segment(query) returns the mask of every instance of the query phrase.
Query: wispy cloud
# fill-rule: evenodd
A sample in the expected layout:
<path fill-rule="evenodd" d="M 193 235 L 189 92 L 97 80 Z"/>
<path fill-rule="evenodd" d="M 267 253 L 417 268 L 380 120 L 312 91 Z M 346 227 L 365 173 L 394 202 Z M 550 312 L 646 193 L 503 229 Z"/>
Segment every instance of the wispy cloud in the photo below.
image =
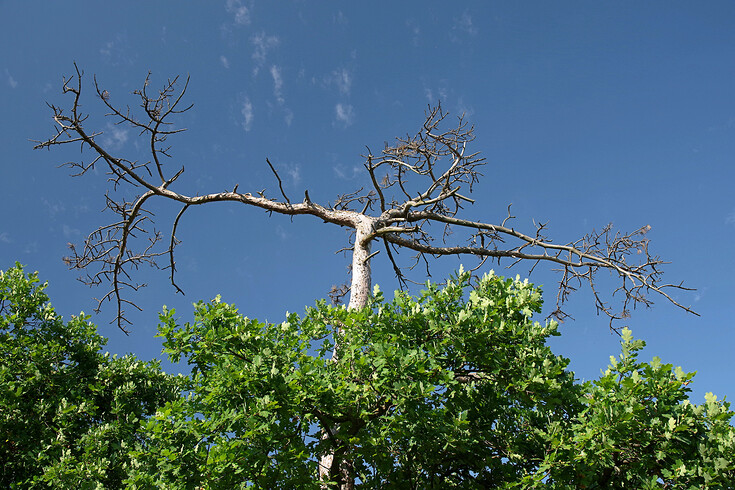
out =
<path fill-rule="evenodd" d="M 18 84 L 18 83 L 11 74 L 10 74 L 8 69 L 5 69 L 5 73 L 8 85 L 13 89 L 17 88 Z"/>
<path fill-rule="evenodd" d="M 735 210 L 733 210 L 730 214 L 726 216 L 725 221 L 726 224 L 731 225 L 735 225 Z"/>
<path fill-rule="evenodd" d="M 227 0 L 225 5 L 226 11 L 234 16 L 234 22 L 239 25 L 249 25 L 251 21 L 250 17 L 250 13 L 248 7 L 244 6 L 241 0 Z"/>
<path fill-rule="evenodd" d="M 252 59 L 255 63 L 253 70 L 253 75 L 256 76 L 261 68 L 265 63 L 267 58 L 268 52 L 277 46 L 280 42 L 278 36 L 271 36 L 267 35 L 263 32 L 251 36 L 250 40 L 253 47 Z"/>
<path fill-rule="evenodd" d="M 340 10 L 333 16 L 333 20 L 335 24 L 340 25 L 346 25 L 348 24 L 348 20 L 344 13 Z"/>
<path fill-rule="evenodd" d="M 288 177 L 289 183 L 293 186 L 297 186 L 301 181 L 301 166 L 298 164 L 286 164 L 281 166 L 284 170 L 284 174 Z"/>
<path fill-rule="evenodd" d="M 243 117 L 242 125 L 243 129 L 247 132 L 252 129 L 252 125 L 254 118 L 254 109 L 249 97 L 245 96 L 241 104 L 240 112 Z"/>
<path fill-rule="evenodd" d="M 281 74 L 281 69 L 275 65 L 271 65 L 270 71 L 274 84 L 274 95 L 277 101 L 282 106 L 285 102 L 282 91 L 283 87 L 283 80 Z"/>
<path fill-rule="evenodd" d="M 24 248 L 23 253 L 26 254 L 34 254 L 38 253 L 39 248 L 39 244 L 38 241 L 33 240 L 35 241 L 28 242 Z"/>
<path fill-rule="evenodd" d="M 72 227 L 66 224 L 62 224 L 62 230 L 64 237 L 68 240 L 72 240 L 79 237 L 81 234 L 80 230 Z"/>
<path fill-rule="evenodd" d="M 466 104 L 463 98 L 464 97 L 460 97 L 457 103 L 457 107 L 455 112 L 459 115 L 463 115 L 467 117 L 471 117 L 475 112 L 474 108 L 470 105 Z"/>
<path fill-rule="evenodd" d="M 470 15 L 468 11 L 464 11 L 462 15 L 454 20 L 453 28 L 460 32 L 471 36 L 475 36 L 478 32 L 478 28 L 474 25 L 472 16 Z"/>
<path fill-rule="evenodd" d="M 229 61 L 224 55 L 221 55 L 220 57 L 220 61 L 223 66 L 225 69 L 229 69 L 230 66 Z"/>
<path fill-rule="evenodd" d="M 10 238 L 8 233 L 7 232 L 3 232 L 1 233 L 0 234 L 0 242 L 7 243 L 11 243 L 12 241 Z"/>
<path fill-rule="evenodd" d="M 107 123 L 107 128 L 104 132 L 100 140 L 103 146 L 108 147 L 113 150 L 117 150 L 123 147 L 129 138 L 128 134 L 129 130 L 122 127 L 111 123 Z"/>
<path fill-rule="evenodd" d="M 273 80 L 273 92 L 278 106 L 283 113 L 284 121 L 288 127 L 292 124 L 294 117 L 294 113 L 290 108 L 286 106 L 286 101 L 283 92 L 284 81 L 283 80 L 282 71 L 280 67 L 276 65 L 272 65 L 270 69 L 270 73 Z"/>
<path fill-rule="evenodd" d="M 338 164 L 333 166 L 333 170 L 336 176 L 340 179 L 347 180 L 351 180 L 362 174 L 363 167 L 356 164 L 350 167 L 346 166 L 342 164 Z"/>
<path fill-rule="evenodd" d="M 445 87 L 441 87 L 438 89 L 434 90 L 430 88 L 424 88 L 425 95 L 427 99 L 430 104 L 435 104 L 441 101 L 446 101 L 448 98 L 448 92 Z"/>
<path fill-rule="evenodd" d="M 50 202 L 45 198 L 41 198 L 41 202 L 46 208 L 48 213 L 51 218 L 55 218 L 59 213 L 63 213 L 66 209 L 63 203 L 59 201 L 55 202 Z"/>
<path fill-rule="evenodd" d="M 419 23 L 414 19 L 408 19 L 406 22 L 406 26 L 411 34 L 411 41 L 413 46 L 417 46 L 420 44 L 421 30 Z"/>
<path fill-rule="evenodd" d="M 89 212 L 90 210 L 89 206 L 85 203 L 81 203 L 79 204 L 75 204 L 73 207 L 73 211 L 74 209 L 75 216 L 79 216 L 81 214 Z"/>
<path fill-rule="evenodd" d="M 279 239 L 283 241 L 285 241 L 289 238 L 289 234 L 286 231 L 281 225 L 277 225 L 275 228 L 275 232 Z"/>
<path fill-rule="evenodd" d="M 335 105 L 335 116 L 337 121 L 347 126 L 351 125 L 354 121 L 354 111 L 352 105 L 340 103 Z"/>
<path fill-rule="evenodd" d="M 340 68 L 342 69 L 335 70 L 332 75 L 332 79 L 336 85 L 339 91 L 343 95 L 349 95 L 351 89 L 352 81 L 352 76 L 348 70 L 344 68 Z"/>
<path fill-rule="evenodd" d="M 332 87 L 336 87 L 340 95 L 349 95 L 350 93 L 353 81 L 353 77 L 349 69 L 343 67 L 334 70 L 330 73 L 320 78 L 314 77 L 311 78 L 311 84 L 319 85 L 326 89 L 330 89 Z"/>
<path fill-rule="evenodd" d="M 100 49 L 99 51 L 102 56 L 103 61 L 113 66 L 126 65 L 130 65 L 134 63 L 134 58 L 130 53 L 129 41 L 127 34 L 123 32 L 116 35 L 114 39 L 105 43 Z"/>
<path fill-rule="evenodd" d="M 283 186 L 287 188 L 296 187 L 300 184 L 302 179 L 301 172 L 301 165 L 298 163 L 288 164 L 290 163 L 276 163 L 275 165 L 278 175 L 282 182 Z"/>

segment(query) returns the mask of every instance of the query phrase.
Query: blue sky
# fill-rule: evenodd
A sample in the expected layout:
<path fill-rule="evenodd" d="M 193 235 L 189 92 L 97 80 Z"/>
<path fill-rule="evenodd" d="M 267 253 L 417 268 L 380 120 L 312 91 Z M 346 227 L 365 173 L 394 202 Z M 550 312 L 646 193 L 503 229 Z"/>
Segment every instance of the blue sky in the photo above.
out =
<path fill-rule="evenodd" d="M 178 121 L 188 131 L 171 139 L 174 164 L 187 167 L 179 182 L 181 191 L 208 193 L 234 187 L 278 195 L 278 187 L 264 160 L 267 156 L 281 172 L 286 192 L 299 198 L 307 188 L 313 201 L 325 203 L 366 183 L 360 154 L 419 128 L 427 104 L 439 101 L 453 114 L 465 113 L 476 128 L 475 150 L 482 151 L 488 163 L 465 218 L 501 222 L 511 202 L 518 230 L 533 230 L 532 220 L 549 222 L 549 236 L 564 243 L 611 222 L 628 232 L 650 224 L 651 249 L 669 262 L 666 278 L 698 289 L 674 297 L 702 315 L 691 316 L 657 298 L 654 308 L 635 311 L 628 325 L 649 344 L 643 357 L 657 356 L 698 375 L 693 386 L 697 402 L 707 391 L 735 397 L 734 307 L 735 179 L 735 5 L 731 2 L 451 2 L 271 2 L 239 0 L 212 2 L 116 2 L 112 8 L 93 1 L 53 2 L 0 0 L 0 89 L 3 111 L 0 210 L 0 269 L 18 260 L 50 282 L 51 300 L 64 316 L 94 309 L 93 297 L 103 292 L 85 287 L 62 263 L 69 242 L 81 244 L 85 236 L 111 218 L 102 212 L 106 179 L 101 173 L 73 179 L 58 164 L 79 157 L 76 147 L 34 152 L 30 140 L 51 137 L 53 125 L 46 102 L 62 105 L 61 78 L 72 74 L 74 61 L 85 71 L 88 94 L 93 73 L 115 103 L 135 105 L 131 94 L 151 71 L 154 88 L 177 75 L 192 77 L 186 99 L 195 106 Z M 176 308 L 183 321 L 191 318 L 191 302 L 220 295 L 246 315 L 279 322 L 286 311 L 299 311 L 347 279 L 348 258 L 334 252 L 347 244 L 347 232 L 309 217 L 270 217 L 258 210 L 228 203 L 192 209 L 184 218 L 179 232 L 178 278 L 187 296 L 175 295 L 164 272 L 140 271 L 149 288 L 136 298 L 145 311 L 129 315 L 135 326 L 127 338 L 108 322 L 114 313 L 109 306 L 94 318 L 113 352 L 133 352 L 146 360 L 160 355 L 160 344 L 153 336 L 162 304 Z M 593 379 L 618 350 L 618 338 L 608 332 L 606 318 L 596 316 L 589 291 L 582 288 L 568 306 L 574 320 L 565 323 L 553 349 L 569 357 L 579 378 Z M 103 141 L 121 155 L 141 156 L 141 142 L 130 128 L 112 125 L 97 100 L 90 96 L 83 107 L 92 114 L 87 126 L 104 130 Z M 383 256 L 374 259 L 374 280 L 386 291 L 398 287 Z M 555 275 L 538 268 L 530 280 L 545 287 L 549 308 L 555 296 Z M 433 276 L 439 279 L 470 259 L 447 258 L 434 263 Z M 177 208 L 161 201 L 155 208 L 157 225 L 166 231 Z M 529 268 L 493 265 L 499 274 L 525 276 Z"/>

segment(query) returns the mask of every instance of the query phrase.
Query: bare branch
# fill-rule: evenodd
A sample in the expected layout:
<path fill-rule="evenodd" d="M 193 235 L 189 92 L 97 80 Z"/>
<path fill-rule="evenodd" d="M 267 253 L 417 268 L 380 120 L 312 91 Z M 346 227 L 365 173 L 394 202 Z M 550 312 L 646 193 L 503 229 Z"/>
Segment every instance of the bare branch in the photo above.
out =
<path fill-rule="evenodd" d="M 367 164 L 366 162 L 365 167 L 368 171 L 374 188 L 379 198 L 381 212 L 386 212 L 386 205 L 384 196 L 382 191 L 383 187 L 388 187 L 389 185 L 388 177 L 384 180 L 382 185 L 378 183 L 376 177 L 375 172 L 375 168 L 372 163 L 373 157 L 368 147 Z"/>
<path fill-rule="evenodd" d="M 185 294 L 183 290 L 176 284 L 174 277 L 176 269 L 174 258 L 174 248 L 180 241 L 175 237 L 179 222 L 185 211 L 189 208 L 189 204 L 185 204 L 175 218 L 172 228 L 168 250 L 169 256 L 169 266 L 171 271 L 170 276 L 171 283 L 176 290 L 181 294 Z"/>
<path fill-rule="evenodd" d="M 279 175 L 267 157 L 266 161 L 277 180 L 281 194 L 287 203 L 290 204 L 290 201 L 283 190 L 282 181 Z"/>
<path fill-rule="evenodd" d="M 364 166 L 370 178 L 371 187 L 339 195 L 332 206 L 313 203 L 305 190 L 303 203 L 292 203 L 284 191 L 282 180 L 270 160 L 265 159 L 277 180 L 282 201 L 267 197 L 265 191 L 240 193 L 236 184 L 231 192 L 189 195 L 170 190 L 185 168 L 168 169 L 164 157 L 171 157 L 167 137 L 183 132 L 171 120 L 193 106 L 182 106 L 189 79 L 178 89 L 179 78 L 169 79 L 155 95 L 150 93 L 151 75 L 146 76 L 142 89 L 132 92 L 138 99 L 138 110 L 122 105 L 94 79 L 96 95 L 114 124 L 135 127 L 146 141 L 151 160 L 143 162 L 116 156 L 97 142 L 102 131 L 87 131 L 84 125 L 88 115 L 81 113 L 83 72 L 75 65 L 76 75 L 63 79 L 63 92 L 71 97 L 69 112 L 49 103 L 55 125 L 55 134 L 47 140 L 36 142 L 35 149 L 75 143 L 92 155 L 88 160 L 65 163 L 76 177 L 86 175 L 98 165 L 104 165 L 113 191 L 120 186 L 137 189 L 138 196 L 131 200 L 105 195 L 106 209 L 117 215 L 113 222 L 90 233 L 80 255 L 72 244 L 72 256 L 63 259 L 73 268 L 87 271 L 84 281 L 91 285 L 109 284 L 110 290 L 97 302 L 113 301 L 117 307 L 116 323 L 125 331 L 124 308 L 136 304 L 125 295 L 144 286 L 130 277 L 143 264 L 156 267 L 159 256 L 166 255 L 172 286 L 183 293 L 174 280 L 176 236 L 181 217 L 192 206 L 223 201 L 236 202 L 288 216 L 309 215 L 352 230 L 351 247 L 343 249 L 352 252 L 352 285 L 336 288 L 329 294 L 340 298 L 350 291 L 350 308 L 364 306 L 370 293 L 370 261 L 378 252 L 369 250 L 373 241 L 381 240 L 401 287 L 412 281 L 402 272 L 423 262 L 430 277 L 429 258 L 447 255 L 470 255 L 480 259 L 476 271 L 488 260 L 509 260 L 509 267 L 519 262 L 529 263 L 531 273 L 538 264 L 551 264 L 560 274 L 555 315 L 561 319 L 569 316 L 561 309 L 571 293 L 584 283 L 589 284 L 598 310 L 614 320 L 626 318 L 637 305 L 651 306 L 651 291 L 686 311 L 695 313 L 672 297 L 671 290 L 689 290 L 681 285 L 661 282 L 663 260 L 649 252 L 648 225 L 630 233 L 614 232 L 610 225 L 569 243 L 555 244 L 546 235 L 547 223 L 535 223 L 535 232 L 525 234 L 508 225 L 514 218 L 508 204 L 507 215 L 500 224 L 462 219 L 458 216 L 464 205 L 475 203 L 470 196 L 486 159 L 468 149 L 475 138 L 474 129 L 461 115 L 453 124 L 440 105 L 428 108 L 419 132 L 399 138 L 375 156 L 368 146 Z M 181 206 L 166 241 L 153 227 L 153 215 L 145 208 L 152 198 L 172 200 Z M 596 287 L 596 275 L 601 269 L 613 272 L 621 281 L 611 294 L 605 295 Z M 413 262 L 403 269 L 397 261 L 399 248 L 414 250 Z M 619 297 L 620 308 L 613 308 L 607 298 Z M 436 237 L 432 235 L 432 225 L 439 225 L 444 230 Z M 457 241 L 457 235 L 466 237 L 466 242 Z M 374 203 L 380 209 L 372 215 Z"/>
<path fill-rule="evenodd" d="M 342 303 L 344 296 L 346 296 L 350 289 L 348 284 L 343 284 L 339 286 L 335 285 L 334 284 L 328 293 L 333 305 L 338 305 Z"/>

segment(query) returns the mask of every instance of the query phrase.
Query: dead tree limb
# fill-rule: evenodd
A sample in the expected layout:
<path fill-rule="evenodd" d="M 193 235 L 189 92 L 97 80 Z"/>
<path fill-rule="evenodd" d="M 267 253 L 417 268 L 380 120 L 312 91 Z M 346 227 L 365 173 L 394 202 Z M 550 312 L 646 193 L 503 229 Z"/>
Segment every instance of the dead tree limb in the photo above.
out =
<path fill-rule="evenodd" d="M 402 286 L 408 280 L 398 262 L 399 251 L 406 249 L 414 252 L 412 268 L 423 261 L 429 274 L 429 259 L 445 255 L 470 255 L 479 258 L 479 267 L 489 259 L 528 262 L 534 268 L 541 263 L 549 264 L 560 272 L 556 316 L 565 316 L 561 309 L 570 294 L 584 283 L 589 283 L 598 309 L 613 321 L 627 317 L 632 306 L 653 304 L 649 294 L 656 293 L 687 312 L 694 312 L 671 297 L 670 290 L 688 290 L 681 284 L 661 283 L 663 260 L 649 252 L 648 224 L 630 233 L 614 232 L 610 225 L 570 242 L 558 245 L 545 236 L 546 224 L 538 224 L 532 233 L 523 233 L 508 225 L 515 218 L 510 214 L 499 224 L 469 220 L 458 217 L 464 206 L 474 204 L 471 194 L 486 160 L 477 152 L 468 149 L 475 137 L 473 127 L 461 116 L 452 122 L 440 106 L 429 107 L 419 131 L 388 144 L 376 155 L 368 147 L 364 165 L 372 187 L 344 194 L 325 206 L 313 202 L 305 190 L 303 202 L 292 202 L 287 196 L 276 168 L 266 160 L 277 181 L 283 202 L 266 196 L 265 191 L 240 193 L 236 184 L 232 191 L 189 195 L 170 189 L 184 171 L 184 166 L 171 165 L 168 137 L 185 130 L 174 126 L 171 119 L 193 107 L 182 105 L 189 79 L 177 90 L 178 77 L 168 81 L 156 93 L 150 93 L 150 73 L 141 88 L 133 93 L 139 100 L 139 110 L 114 106 L 108 93 L 94 80 L 95 92 L 115 124 L 133 126 L 147 142 L 151 159 L 143 163 L 116 155 L 98 141 L 102 131 L 89 131 L 85 126 L 88 115 L 82 112 L 83 72 L 75 65 L 76 74 L 63 80 L 63 92 L 72 98 L 68 111 L 50 104 L 57 133 L 45 141 L 37 141 L 35 149 L 78 143 L 92 160 L 65 163 L 79 177 L 100 166 L 107 172 L 112 192 L 122 187 L 137 194 L 132 198 L 106 196 L 106 208 L 116 215 L 116 220 L 90 233 L 80 252 L 71 244 L 72 256 L 65 258 L 70 267 L 84 271 L 87 284 L 108 286 L 97 306 L 97 311 L 105 301 L 114 301 L 117 311 L 114 322 L 127 333 L 126 307 L 138 307 L 128 294 L 144 286 L 133 279 L 134 271 L 143 264 L 157 266 L 164 256 L 173 287 L 182 292 L 175 279 L 175 249 L 179 242 L 176 235 L 181 217 L 193 206 L 222 201 L 233 201 L 288 216 L 309 215 L 352 230 L 352 250 L 351 286 L 331 291 L 337 300 L 350 289 L 349 309 L 366 306 L 371 290 L 370 260 L 381 250 L 371 251 L 372 242 L 380 241 Z M 146 207 L 153 198 L 175 201 L 181 206 L 166 240 L 161 232 L 153 229 L 153 217 Z M 337 448 L 320 460 L 320 478 L 335 477 L 349 470 L 349 461 L 343 461 L 342 452 Z M 596 287 L 596 273 L 607 269 L 620 279 L 618 288 L 605 297 Z M 340 422 L 323 423 L 325 438 L 340 429 Z M 454 231 L 465 230 L 466 241 L 456 241 Z M 621 298 L 616 309 L 604 298 L 613 296 Z M 438 236 L 432 232 L 437 225 L 443 230 Z M 350 478 L 346 476 L 343 488 L 349 488 Z M 339 343 L 333 357 L 338 360 Z"/>
<path fill-rule="evenodd" d="M 527 235 L 507 225 L 514 217 L 510 214 L 499 224 L 468 220 L 458 216 L 464 207 L 475 202 L 470 196 L 486 161 L 478 152 L 467 149 L 475 138 L 473 127 L 461 116 L 452 122 L 440 106 L 429 107 L 419 131 L 388 144 L 376 155 L 368 147 L 364 165 L 372 187 L 338 196 L 334 204 L 324 206 L 311 201 L 306 190 L 303 202 L 291 202 L 285 194 L 279 174 L 268 159 L 267 163 L 276 178 L 283 201 L 265 196 L 265 191 L 240 193 L 236 190 L 199 195 L 186 195 L 170 189 L 184 171 L 183 166 L 170 166 L 170 148 L 167 144 L 168 137 L 186 130 L 174 126 L 171 119 L 193 107 L 182 103 L 189 82 L 188 77 L 178 90 L 179 78 L 168 80 L 158 92 L 150 93 L 150 73 L 140 89 L 132 92 L 139 100 L 139 110 L 114 106 L 107 92 L 94 80 L 96 94 L 115 123 L 134 127 L 147 142 L 151 159 L 143 163 L 118 156 L 98 142 L 102 131 L 88 131 L 85 125 L 88 115 L 81 111 L 83 72 L 75 65 L 76 74 L 63 81 L 63 92 L 71 97 L 69 112 L 50 104 L 57 133 L 45 141 L 37 141 L 35 149 L 77 143 L 91 155 L 91 160 L 65 163 L 78 177 L 99 166 L 105 167 L 113 191 L 122 185 L 139 190 L 134 199 L 106 197 L 106 206 L 118 219 L 89 234 L 80 253 L 72 246 L 72 256 L 65 259 L 71 267 L 85 271 L 84 281 L 93 285 L 110 285 L 96 307 L 109 300 L 117 304 L 116 324 L 127 332 L 126 306 L 138 307 L 127 295 L 145 285 L 133 280 L 133 271 L 143 264 L 156 265 L 165 256 L 172 286 L 181 291 L 175 280 L 175 248 L 179 243 L 176 234 L 180 218 L 190 207 L 218 201 L 232 201 L 291 216 L 312 215 L 330 223 L 352 229 L 352 273 L 349 308 L 365 306 L 371 290 L 370 260 L 379 252 L 370 252 L 373 241 L 381 241 L 400 283 L 407 281 L 397 256 L 402 248 L 415 252 L 414 260 L 429 264 L 428 258 L 450 255 L 473 255 L 483 262 L 488 259 L 530 262 L 534 266 L 547 262 L 560 272 L 556 314 L 563 317 L 562 307 L 570 294 L 584 283 L 590 284 L 598 311 L 609 317 L 611 329 L 615 320 L 626 318 L 635 305 L 651 306 L 651 293 L 656 293 L 687 312 L 695 313 L 672 297 L 670 290 L 689 290 L 681 285 L 661 282 L 663 260 L 649 252 L 648 225 L 630 233 L 615 232 L 610 225 L 572 242 L 557 245 L 545 236 L 546 224 L 536 224 L 536 230 Z M 152 198 L 165 198 L 182 204 L 163 246 L 164 234 L 151 228 L 154 221 L 146 206 Z M 611 271 L 621 279 L 618 288 L 606 296 L 595 287 L 596 274 L 602 270 Z M 452 242 L 453 230 L 468 230 L 469 238 L 462 242 Z M 432 235 L 432 224 L 444 227 L 441 236 Z M 610 301 L 612 295 L 621 299 L 615 308 Z"/>

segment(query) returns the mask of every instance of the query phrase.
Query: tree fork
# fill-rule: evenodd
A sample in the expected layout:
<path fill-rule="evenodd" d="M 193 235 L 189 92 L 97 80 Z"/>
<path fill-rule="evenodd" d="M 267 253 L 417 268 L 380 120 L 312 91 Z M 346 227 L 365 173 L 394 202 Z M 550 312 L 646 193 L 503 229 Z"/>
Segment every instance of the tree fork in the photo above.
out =
<path fill-rule="evenodd" d="M 277 168 L 267 160 L 285 202 L 265 196 L 265 191 L 240 193 L 236 184 L 231 191 L 188 196 L 170 189 L 184 172 L 184 166 L 169 167 L 163 162 L 171 156 L 167 138 L 186 129 L 173 127 L 170 120 L 193 106 L 180 107 L 189 82 L 188 78 L 178 91 L 178 77 L 167 81 L 157 93 L 150 94 L 150 72 L 141 89 L 132 93 L 139 98 L 142 115 L 113 106 L 108 92 L 94 78 L 95 93 L 115 123 L 135 127 L 150 149 L 150 161 L 143 163 L 117 156 L 96 141 L 102 131 L 88 132 L 83 125 L 88 116 L 81 111 L 83 72 L 75 65 L 76 75 L 63 79 L 63 93 L 72 96 L 69 111 L 49 103 L 57 134 L 36 144 L 34 148 L 49 148 L 76 142 L 92 154 L 92 162 L 66 162 L 74 176 L 84 176 L 99 165 L 106 169 L 113 190 L 120 186 L 139 189 L 134 199 L 106 197 L 106 207 L 117 216 L 117 220 L 90 233 L 80 253 L 72 244 L 72 256 L 64 259 L 72 268 L 86 271 L 85 283 L 110 285 L 95 309 L 99 311 L 104 301 L 115 300 L 117 311 L 114 321 L 127 334 L 125 306 L 138 307 L 127 295 L 143 286 L 133 280 L 133 271 L 144 262 L 155 265 L 160 257 L 166 257 L 172 285 L 181 292 L 174 279 L 176 232 L 181 216 L 192 206 L 227 200 L 289 216 L 312 215 L 328 223 L 354 229 L 349 309 L 365 307 L 371 294 L 371 253 L 372 242 L 381 239 L 401 285 L 405 280 L 402 267 L 396 261 L 401 248 L 415 252 L 414 259 L 424 261 L 428 271 L 429 259 L 444 255 L 470 255 L 480 258 L 480 267 L 486 259 L 525 261 L 535 266 L 545 262 L 561 270 L 557 300 L 557 315 L 564 316 L 562 307 L 569 295 L 583 283 L 589 283 L 598 311 L 610 317 L 610 328 L 616 330 L 613 321 L 628 317 L 631 307 L 652 305 L 649 293 L 654 292 L 688 313 L 696 313 L 676 300 L 669 291 L 690 290 L 681 284 L 661 283 L 663 259 L 649 253 L 648 225 L 630 233 L 613 232 L 611 225 L 570 242 L 558 244 L 545 237 L 546 224 L 537 224 L 533 233 L 522 233 L 506 225 L 514 217 L 509 214 L 500 224 L 467 220 L 457 216 L 467 204 L 475 203 L 469 196 L 486 160 L 477 152 L 467 151 L 475 137 L 474 128 L 460 115 L 453 126 L 441 106 L 429 106 L 418 133 L 397 139 L 375 156 L 368 147 L 364 165 L 373 187 L 338 196 L 334 204 L 325 206 L 313 202 L 305 190 L 303 202 L 293 204 L 285 194 Z M 166 199 L 182 204 L 166 241 L 160 232 L 148 232 L 146 226 L 154 221 L 145 206 L 153 199 Z M 602 269 L 616 273 L 621 284 L 610 296 L 619 293 L 621 306 L 614 309 L 595 286 L 596 273 Z M 470 235 L 464 243 L 450 242 L 452 230 L 464 230 Z M 431 225 L 441 226 L 444 231 L 438 238 L 431 234 Z M 352 487 L 343 471 L 344 488 Z M 326 474 L 335 475 L 331 461 Z M 627 262 L 632 257 L 639 257 L 638 263 Z"/>

